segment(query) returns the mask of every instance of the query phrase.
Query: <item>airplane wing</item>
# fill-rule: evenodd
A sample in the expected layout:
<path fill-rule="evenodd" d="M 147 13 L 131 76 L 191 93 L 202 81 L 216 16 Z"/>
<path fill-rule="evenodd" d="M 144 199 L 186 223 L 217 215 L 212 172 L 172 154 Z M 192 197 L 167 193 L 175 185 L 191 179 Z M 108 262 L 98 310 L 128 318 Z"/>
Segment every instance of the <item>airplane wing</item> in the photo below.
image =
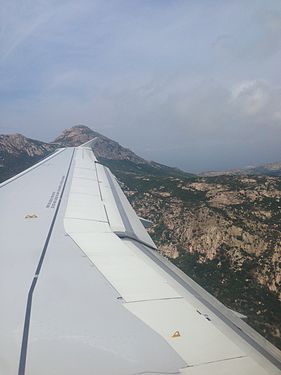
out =
<path fill-rule="evenodd" d="M 92 152 L 91 142 L 79 147 L 61 149 L 32 167 L 0 185 L 0 375 L 109 375 L 174 374 L 191 375 L 212 374 L 217 375 L 228 374 L 250 375 L 280 374 L 280 352 L 228 309 L 157 252 L 155 245 L 123 193 L 117 181 L 108 168 L 99 163 Z"/>

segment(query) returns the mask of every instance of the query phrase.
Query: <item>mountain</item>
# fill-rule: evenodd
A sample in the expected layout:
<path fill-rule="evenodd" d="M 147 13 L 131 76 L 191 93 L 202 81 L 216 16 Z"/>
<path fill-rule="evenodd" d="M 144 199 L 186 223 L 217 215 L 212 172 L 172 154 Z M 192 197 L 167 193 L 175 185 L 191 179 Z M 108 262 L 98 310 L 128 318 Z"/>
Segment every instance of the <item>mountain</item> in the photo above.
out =
<path fill-rule="evenodd" d="M 93 138 L 97 138 L 94 147 L 94 151 L 99 160 L 111 168 L 112 172 L 117 176 L 126 195 L 139 215 L 151 220 L 153 224 L 149 230 L 160 251 L 197 282 L 214 295 L 226 305 L 248 317 L 247 322 L 281 349 L 281 250 L 281 176 L 249 175 L 239 173 L 225 174 L 218 176 L 197 176 L 153 162 L 147 161 L 116 142 L 84 126 L 80 125 L 66 130 L 50 144 L 26 138 L 20 134 L 0 136 L 0 180 L 9 177 L 33 164 L 59 147 L 79 145 Z"/>
<path fill-rule="evenodd" d="M 276 162 L 274 163 L 269 163 L 255 167 L 249 169 L 249 174 L 258 175 L 278 176 L 281 176 L 281 162 Z"/>
<path fill-rule="evenodd" d="M 84 125 L 78 125 L 68 129 L 64 130 L 62 134 L 54 140 L 55 144 L 61 147 L 74 146 L 78 146 L 94 138 L 97 138 L 95 145 L 95 153 L 96 157 L 114 160 L 125 160 L 130 161 L 136 164 L 147 164 L 148 162 L 138 156 L 130 150 L 121 146 L 120 144 L 108 138 Z"/>
<path fill-rule="evenodd" d="M 55 150 L 55 146 L 50 144 L 27 138 L 20 134 L 14 134 L 10 135 L 0 135 L 0 182 L 27 168 L 49 154 Z"/>
<path fill-rule="evenodd" d="M 121 170 L 125 170 L 129 172 L 134 172 L 138 174 L 143 173 L 149 173 L 157 175 L 188 176 L 192 176 L 192 174 L 184 172 L 177 168 L 169 167 L 153 161 L 148 161 L 140 157 L 127 148 L 125 148 L 115 141 L 83 125 L 78 125 L 66 130 L 59 136 L 55 139 L 53 143 L 60 147 L 73 146 L 78 146 L 96 137 L 94 148 L 96 157 L 103 163 L 114 169 Z"/>
<path fill-rule="evenodd" d="M 223 171 L 209 171 L 200 173 L 199 175 L 203 177 L 208 177 L 226 175 L 256 175 L 277 176 L 281 176 L 281 162 L 275 162 L 273 163 L 269 163 L 253 167 L 249 167 L 238 169 L 234 169 Z"/>
<path fill-rule="evenodd" d="M 27 138 L 20 134 L 4 135 L 0 135 L 0 182 L 27 168 L 41 159 L 45 157 L 59 147 L 76 146 L 80 145 L 96 137 L 95 148 L 95 154 L 99 160 L 112 168 L 119 170 L 119 169 L 137 173 L 148 173 L 158 175 L 187 176 L 191 176 L 191 174 L 182 171 L 176 168 L 169 167 L 152 161 L 150 162 L 138 156 L 127 148 L 122 147 L 119 143 L 108 138 L 86 126 L 78 125 L 64 131 L 53 141 L 49 143 L 39 141 Z"/>

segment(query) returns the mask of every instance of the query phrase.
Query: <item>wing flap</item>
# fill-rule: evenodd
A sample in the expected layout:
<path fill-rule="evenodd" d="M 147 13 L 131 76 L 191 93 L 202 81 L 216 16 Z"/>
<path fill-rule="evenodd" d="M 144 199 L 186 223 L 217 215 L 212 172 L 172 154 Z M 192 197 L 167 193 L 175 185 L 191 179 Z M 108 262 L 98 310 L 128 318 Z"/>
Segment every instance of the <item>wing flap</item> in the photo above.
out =
<path fill-rule="evenodd" d="M 75 242 L 83 251 L 110 283 L 118 292 L 123 299 L 127 302 L 146 300 L 173 298 L 179 298 L 180 296 L 154 268 L 143 260 L 138 254 L 137 247 L 134 251 L 125 245 L 123 241 L 117 237 L 114 233 L 70 233 L 70 235 Z"/>

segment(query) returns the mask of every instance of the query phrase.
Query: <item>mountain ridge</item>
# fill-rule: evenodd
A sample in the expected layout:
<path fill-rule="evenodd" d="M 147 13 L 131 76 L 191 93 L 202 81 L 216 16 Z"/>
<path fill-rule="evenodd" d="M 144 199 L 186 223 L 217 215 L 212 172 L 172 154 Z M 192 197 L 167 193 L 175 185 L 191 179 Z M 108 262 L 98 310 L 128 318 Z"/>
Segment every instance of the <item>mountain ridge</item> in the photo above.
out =
<path fill-rule="evenodd" d="M 122 169 L 126 168 L 140 173 L 165 174 L 170 174 L 176 176 L 191 176 L 192 174 L 182 171 L 177 168 L 169 167 L 153 161 L 148 161 L 140 157 L 129 149 L 122 146 L 117 142 L 99 133 L 84 125 L 76 125 L 71 128 L 65 130 L 51 142 L 43 142 L 26 137 L 20 134 L 0 135 L 0 181 L 8 178 L 14 174 L 19 172 L 54 151 L 59 147 L 69 147 L 78 146 L 94 138 L 97 138 L 95 144 L 94 149 L 96 157 L 103 162 L 115 167 L 117 166 Z"/>
<path fill-rule="evenodd" d="M 175 167 L 170 167 L 154 161 L 148 161 L 136 154 L 128 148 L 123 147 L 119 143 L 84 125 L 77 125 L 65 130 L 51 142 L 45 142 L 29 138 L 19 133 L 13 134 L 4 134 L 0 135 L 0 168 L 5 169 L 5 161 L 9 168 L 14 172 L 18 172 L 14 165 L 16 158 L 22 158 L 21 163 L 25 161 L 24 166 L 28 165 L 28 162 L 36 161 L 52 152 L 58 147 L 78 146 L 96 137 L 95 148 L 95 153 L 98 158 L 113 162 L 114 160 L 116 165 L 121 162 L 129 162 L 139 166 L 152 168 L 152 173 L 162 172 L 178 175 L 208 177 L 216 177 L 226 175 L 238 175 L 245 176 L 250 175 L 281 176 L 281 162 L 273 162 L 249 167 L 232 169 L 221 171 L 207 171 L 196 174 L 183 171 Z"/>

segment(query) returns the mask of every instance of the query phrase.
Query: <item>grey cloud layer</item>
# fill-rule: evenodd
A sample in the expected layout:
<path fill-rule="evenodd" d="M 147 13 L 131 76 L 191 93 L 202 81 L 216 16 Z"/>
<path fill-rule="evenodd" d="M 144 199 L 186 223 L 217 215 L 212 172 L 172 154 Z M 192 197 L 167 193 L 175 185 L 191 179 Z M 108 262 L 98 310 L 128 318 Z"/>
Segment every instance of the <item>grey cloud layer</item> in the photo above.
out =
<path fill-rule="evenodd" d="M 78 123 L 84 123 L 132 148 L 144 157 L 176 165 L 189 170 L 225 168 L 281 159 L 279 142 L 281 134 L 281 85 L 279 72 L 281 57 L 281 6 L 279 1 L 181 1 L 136 0 L 132 1 L 75 1 L 5 0 L 1 15 L 0 48 L 0 88 L 1 132 L 21 132 L 35 138 L 52 139 L 63 129 Z"/>

